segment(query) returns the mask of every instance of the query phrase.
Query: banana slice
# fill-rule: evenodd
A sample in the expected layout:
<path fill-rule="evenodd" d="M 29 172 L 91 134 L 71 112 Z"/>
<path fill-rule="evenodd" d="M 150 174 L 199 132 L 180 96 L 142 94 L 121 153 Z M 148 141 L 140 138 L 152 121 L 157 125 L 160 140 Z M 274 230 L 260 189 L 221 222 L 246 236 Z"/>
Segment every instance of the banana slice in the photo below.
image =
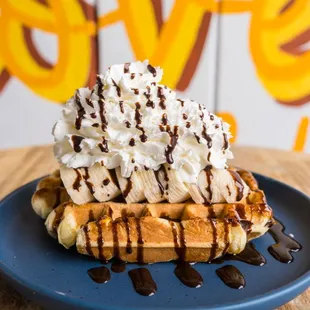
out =
<path fill-rule="evenodd" d="M 164 164 L 163 166 L 167 176 L 166 178 L 167 184 L 166 189 L 164 192 L 164 194 L 169 203 L 177 203 L 185 201 L 190 198 L 190 195 L 188 189 L 184 183 L 181 179 L 178 172 L 174 169 L 171 168 L 169 164 Z"/>
<path fill-rule="evenodd" d="M 105 167 L 98 163 L 97 163 L 88 169 L 88 175 L 86 175 L 87 179 L 84 178 L 86 183 L 86 181 L 90 183 L 93 192 L 93 196 L 100 202 L 104 202 L 110 200 L 111 200 L 121 194 L 121 192 L 117 185 L 115 184 L 111 174 L 109 170 Z"/>
<path fill-rule="evenodd" d="M 144 171 L 140 171 L 139 175 L 140 175 L 142 183 L 144 187 L 144 193 L 145 197 L 149 203 L 157 203 L 166 200 L 164 193 L 165 186 L 166 185 L 162 183 L 163 181 L 162 179 L 158 179 L 156 173 L 158 173 L 151 170 L 146 170 Z"/>
<path fill-rule="evenodd" d="M 73 202 L 77 204 L 81 204 L 93 201 L 95 200 L 93 195 L 94 191 L 93 186 L 88 179 L 89 173 L 87 168 L 80 168 L 78 169 L 68 168 L 64 165 L 60 165 L 60 172 L 61 178 L 65 187 Z"/>
<path fill-rule="evenodd" d="M 127 203 L 131 203 L 138 202 L 145 200 L 144 189 L 144 185 L 141 176 L 141 172 L 133 172 L 130 178 L 126 178 L 122 177 L 120 168 L 116 168 L 115 170 L 119 185 L 122 192 L 123 196 Z"/>

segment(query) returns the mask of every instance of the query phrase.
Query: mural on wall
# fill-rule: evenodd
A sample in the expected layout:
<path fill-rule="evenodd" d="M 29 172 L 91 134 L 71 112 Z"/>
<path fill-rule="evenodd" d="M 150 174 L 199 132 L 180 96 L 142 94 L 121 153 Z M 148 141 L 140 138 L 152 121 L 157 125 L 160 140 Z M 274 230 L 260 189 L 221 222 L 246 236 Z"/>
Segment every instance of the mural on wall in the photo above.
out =
<path fill-rule="evenodd" d="M 61 104 L 71 96 L 76 88 L 94 84 L 95 73 L 98 69 L 98 56 L 97 35 L 100 30 L 120 22 L 124 25 L 135 59 L 149 59 L 151 63 L 161 66 L 165 72 L 163 83 L 181 92 L 188 89 L 199 67 L 204 47 L 212 30 L 210 24 L 215 17 L 220 16 L 219 22 L 228 15 L 250 14 L 248 33 L 246 40 L 256 75 L 262 87 L 276 103 L 286 107 L 300 108 L 310 103 L 310 0 L 174 0 L 168 18 L 164 18 L 163 9 L 164 0 L 139 0 L 139 6 L 135 0 L 116 0 L 117 8 L 103 14 L 99 14 L 93 1 L 85 0 L 2 0 L 0 22 L 1 41 L 0 50 L 0 96 L 13 76 L 26 85 L 37 95 Z M 48 62 L 40 52 L 33 40 L 33 29 L 38 29 L 56 35 L 58 42 L 58 57 L 55 63 Z M 310 115 L 301 115 L 292 148 L 299 151 L 304 150 L 308 139 Z M 234 115 L 232 106 L 231 112 L 217 111 L 224 119 L 232 124 L 233 142 L 238 140 L 238 121 Z"/>

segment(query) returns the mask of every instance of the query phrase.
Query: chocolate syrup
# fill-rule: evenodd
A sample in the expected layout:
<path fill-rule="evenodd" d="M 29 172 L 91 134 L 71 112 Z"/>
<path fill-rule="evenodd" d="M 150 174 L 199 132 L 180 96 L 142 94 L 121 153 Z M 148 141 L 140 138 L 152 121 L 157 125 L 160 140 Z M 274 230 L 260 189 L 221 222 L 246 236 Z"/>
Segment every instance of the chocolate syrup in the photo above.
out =
<path fill-rule="evenodd" d="M 104 255 L 103 252 L 103 244 L 104 246 L 103 238 L 103 234 L 102 230 L 101 221 L 99 218 L 96 222 L 97 231 L 98 235 L 97 238 L 98 250 L 98 254 L 99 260 L 104 261 L 106 260 Z"/>
<path fill-rule="evenodd" d="M 127 181 L 125 190 L 123 192 L 123 197 L 126 198 L 129 194 L 132 188 L 132 182 L 130 178 L 127 178 Z"/>
<path fill-rule="evenodd" d="M 123 214 L 122 212 L 123 220 L 125 225 L 127 237 L 126 252 L 129 254 L 133 253 L 132 252 L 132 243 L 130 235 L 130 230 L 129 221 L 127 215 L 123 215 Z"/>
<path fill-rule="evenodd" d="M 125 121 L 125 124 L 127 128 L 131 128 L 131 125 L 129 121 Z"/>
<path fill-rule="evenodd" d="M 116 273 L 121 273 L 125 271 L 126 269 L 126 263 L 123 261 L 119 260 L 115 260 L 112 262 L 111 269 L 112 271 Z"/>
<path fill-rule="evenodd" d="M 139 89 L 135 88 L 131 88 L 131 90 L 133 90 L 135 95 L 139 95 Z"/>
<path fill-rule="evenodd" d="M 82 121 L 84 119 L 85 111 L 85 110 L 82 105 L 80 99 L 81 101 L 81 98 L 79 90 L 77 90 L 75 94 L 75 102 L 78 108 L 77 114 L 78 114 L 75 122 L 75 126 L 77 130 L 80 130 Z"/>
<path fill-rule="evenodd" d="M 137 248 L 137 262 L 141 264 L 145 263 L 144 262 L 143 253 L 143 249 L 144 241 L 142 235 L 140 220 L 140 218 L 135 218 L 137 234 L 138 239 L 137 242 L 138 247 Z"/>
<path fill-rule="evenodd" d="M 190 122 L 186 122 L 186 128 L 190 128 L 191 127 L 191 123 Z"/>
<path fill-rule="evenodd" d="M 130 270 L 128 273 L 130 278 L 131 278 L 135 291 L 139 294 L 145 296 L 151 296 L 155 294 L 157 290 L 157 286 L 152 277 L 148 269 L 144 268 L 138 268 L 136 269 Z"/>
<path fill-rule="evenodd" d="M 103 185 L 106 186 L 111 182 L 110 179 L 107 178 L 103 180 Z"/>
<path fill-rule="evenodd" d="M 169 129 L 170 141 L 170 143 L 165 150 L 165 155 L 167 163 L 172 164 L 174 163 L 173 156 L 172 158 L 172 153 L 174 150 L 177 144 L 178 138 L 179 138 L 178 133 L 178 126 L 174 126 L 174 130 L 173 134 Z M 166 126 L 168 127 L 167 129 L 171 126 Z"/>
<path fill-rule="evenodd" d="M 119 244 L 118 235 L 117 226 L 118 222 L 117 221 L 113 221 L 112 224 L 112 230 L 113 242 L 113 246 L 114 258 L 118 259 L 119 257 Z"/>
<path fill-rule="evenodd" d="M 162 116 L 162 123 L 165 127 L 168 123 L 167 115 L 165 112 Z"/>
<path fill-rule="evenodd" d="M 85 246 L 86 251 L 89 256 L 93 256 L 93 255 L 90 239 L 88 228 L 88 226 L 86 225 L 84 226 L 83 227 L 83 231 L 85 235 L 86 248 Z"/>
<path fill-rule="evenodd" d="M 222 149 L 225 150 L 227 149 L 229 145 L 228 142 L 227 134 L 225 133 L 223 133 L 224 142 L 223 147 Z"/>
<path fill-rule="evenodd" d="M 197 288 L 201 287 L 203 283 L 203 279 L 201 275 L 188 263 L 186 262 L 180 262 L 182 263 L 178 263 L 174 271 L 175 274 L 180 281 L 185 285 L 192 288 Z"/>
<path fill-rule="evenodd" d="M 162 196 L 164 193 L 164 189 L 163 185 L 160 181 L 159 177 L 159 173 L 162 167 L 161 168 L 155 171 L 154 172 L 155 177 L 159 188 L 161 193 Z"/>
<path fill-rule="evenodd" d="M 196 139 L 199 144 L 201 143 L 200 140 L 200 138 L 195 132 L 194 135 Z"/>
<path fill-rule="evenodd" d="M 99 113 L 101 121 L 102 126 L 101 124 L 102 131 L 104 131 L 104 133 L 107 127 L 108 123 L 105 116 L 105 111 L 106 113 L 105 107 L 105 103 L 103 99 L 101 97 L 98 102 L 99 108 Z"/>
<path fill-rule="evenodd" d="M 112 78 L 112 81 L 113 85 L 116 89 L 118 97 L 121 97 L 121 89 L 120 88 Z"/>
<path fill-rule="evenodd" d="M 278 220 L 276 220 L 276 224 L 273 225 L 268 231 L 276 242 L 276 244 L 274 244 L 268 247 L 268 252 L 277 260 L 283 263 L 287 263 L 287 264 L 291 263 L 294 259 L 292 255 L 291 256 L 291 252 L 297 252 L 302 249 L 302 246 L 295 240 L 289 236 L 284 233 L 285 228 L 283 224 Z"/>
<path fill-rule="evenodd" d="M 221 280 L 228 286 L 235 289 L 241 289 L 245 287 L 245 280 L 241 272 L 234 266 L 230 265 L 227 265 L 223 267 L 216 270 L 216 273 Z"/>
<path fill-rule="evenodd" d="M 75 180 L 72 186 L 74 190 L 80 191 L 79 190 L 79 189 L 81 186 L 82 175 L 81 174 L 79 170 L 78 169 L 74 169 L 74 171 L 75 171 L 77 175 Z"/>
<path fill-rule="evenodd" d="M 133 138 L 131 138 L 129 142 L 129 144 L 131 147 L 135 146 L 135 139 Z"/>
<path fill-rule="evenodd" d="M 88 222 L 91 222 L 95 220 L 95 216 L 93 210 L 89 210 L 88 218 Z"/>
<path fill-rule="evenodd" d="M 241 177 L 239 175 L 237 172 L 230 170 L 227 171 L 231 174 L 231 175 L 234 181 L 237 188 L 237 194 L 236 201 L 240 201 L 243 197 L 243 192 L 244 188 Z"/>
<path fill-rule="evenodd" d="M 157 73 L 156 70 L 152 65 L 148 64 L 147 69 L 150 70 L 148 71 L 152 73 L 153 77 L 155 77 Z"/>
<path fill-rule="evenodd" d="M 85 172 L 84 180 L 91 194 L 94 194 L 93 184 L 89 181 L 90 176 L 89 175 L 89 170 L 88 168 L 84 168 Z"/>
<path fill-rule="evenodd" d="M 135 78 L 135 73 L 131 73 L 130 78 L 133 79 Z"/>
<path fill-rule="evenodd" d="M 124 110 L 123 101 L 119 101 L 120 112 L 123 113 L 124 113 Z"/>
<path fill-rule="evenodd" d="M 125 63 L 124 66 L 124 73 L 129 73 L 129 69 L 130 63 Z"/>
<path fill-rule="evenodd" d="M 52 227 L 54 232 L 56 233 L 59 225 L 62 219 L 65 208 L 66 207 L 62 206 L 60 207 L 55 209 L 55 217 L 53 221 Z"/>
<path fill-rule="evenodd" d="M 159 86 L 158 89 L 157 93 L 157 97 L 160 99 L 159 104 L 159 105 L 163 110 L 166 109 L 166 105 L 165 103 L 166 97 L 165 97 L 163 92 L 164 92 L 162 87 Z"/>
<path fill-rule="evenodd" d="M 212 169 L 212 165 L 208 165 L 204 168 L 205 174 L 206 172 L 207 184 L 208 184 L 206 188 L 207 192 L 208 190 L 209 196 L 209 200 L 211 203 L 213 194 L 211 188 L 211 184 L 213 177 L 213 175 L 211 171 Z"/>
<path fill-rule="evenodd" d="M 209 149 L 212 147 L 212 139 L 207 133 L 206 127 L 207 126 L 203 125 L 202 137 L 207 141 L 207 145 Z"/>
<path fill-rule="evenodd" d="M 184 100 L 178 99 L 176 100 L 180 102 L 182 107 L 184 107 Z"/>
<path fill-rule="evenodd" d="M 92 123 L 92 127 L 98 128 L 100 125 L 98 123 L 94 123 L 93 125 Z"/>
<path fill-rule="evenodd" d="M 236 255 L 228 254 L 225 255 L 212 261 L 212 264 L 221 264 L 225 262 L 226 261 L 240 261 L 251 265 L 258 266 L 262 266 L 266 264 L 266 260 L 264 256 L 256 250 L 255 245 L 251 242 L 247 243 L 245 249 L 240 253 Z"/>
<path fill-rule="evenodd" d="M 81 152 L 82 148 L 81 150 L 80 144 L 82 141 L 83 139 L 84 141 L 84 137 L 79 136 L 75 135 L 72 135 L 71 138 L 73 144 L 73 148 L 76 153 L 77 153 Z"/>
<path fill-rule="evenodd" d="M 92 100 L 90 98 L 86 98 L 86 102 L 90 107 L 94 108 L 94 106 Z"/>
<path fill-rule="evenodd" d="M 96 113 L 94 112 L 92 113 L 90 113 L 91 118 L 94 118 L 95 120 L 96 116 Z"/>
<path fill-rule="evenodd" d="M 212 228 L 212 232 L 213 236 L 212 245 L 210 253 L 209 262 L 213 260 L 216 256 L 216 251 L 218 247 L 217 238 L 217 232 L 216 221 L 214 219 L 210 218 L 209 220 Z"/>
<path fill-rule="evenodd" d="M 102 143 L 99 143 L 98 145 L 101 151 L 107 153 L 109 152 L 108 143 L 108 142 L 104 136 L 102 136 Z"/>
<path fill-rule="evenodd" d="M 88 274 L 93 281 L 97 283 L 102 284 L 108 282 L 111 278 L 110 272 L 108 268 L 103 266 L 99 266 L 101 267 L 96 267 L 88 270 Z"/>

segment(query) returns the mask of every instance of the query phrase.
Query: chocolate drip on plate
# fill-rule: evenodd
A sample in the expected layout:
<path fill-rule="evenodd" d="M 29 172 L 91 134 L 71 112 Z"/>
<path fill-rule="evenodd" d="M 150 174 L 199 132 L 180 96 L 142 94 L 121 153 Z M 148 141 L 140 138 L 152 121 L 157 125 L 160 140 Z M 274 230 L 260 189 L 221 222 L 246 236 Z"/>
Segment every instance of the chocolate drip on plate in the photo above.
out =
<path fill-rule="evenodd" d="M 245 249 L 240 253 L 236 255 L 228 254 L 219 258 L 216 259 L 211 263 L 216 264 L 221 264 L 225 262 L 226 261 L 240 261 L 245 263 L 248 264 L 256 266 L 262 266 L 266 264 L 266 260 L 264 256 L 256 250 L 255 246 L 252 242 L 248 242 L 250 243 L 247 243 Z"/>
<path fill-rule="evenodd" d="M 268 247 L 268 250 L 271 255 L 277 260 L 283 263 L 287 263 L 287 264 L 291 263 L 294 259 L 292 255 L 291 256 L 291 252 L 297 252 L 302 249 L 302 246 L 295 240 L 291 237 L 285 234 L 284 232 L 285 228 L 283 224 L 278 220 L 276 220 L 276 224 L 271 227 L 269 231 L 268 231 L 276 242 L 276 244 L 274 244 Z"/>
<path fill-rule="evenodd" d="M 197 288 L 201 287 L 203 283 L 203 279 L 201 275 L 188 263 L 186 262 L 180 262 L 182 263 L 178 263 L 174 271 L 175 274 L 180 281 L 185 285 L 192 288 Z"/>
<path fill-rule="evenodd" d="M 108 282 L 111 278 L 110 272 L 108 268 L 103 266 L 99 266 L 101 267 L 96 267 L 88 270 L 88 274 L 93 281 L 97 283 L 102 284 Z"/>
<path fill-rule="evenodd" d="M 144 268 L 138 268 L 136 269 L 130 270 L 128 273 L 130 278 L 131 278 L 135 291 L 139 294 L 145 296 L 151 296 L 155 294 L 157 290 L 157 286 L 152 277 L 148 269 Z"/>
<path fill-rule="evenodd" d="M 121 273 L 125 271 L 126 269 L 126 263 L 120 260 L 115 260 L 112 262 L 111 269 L 114 273 Z"/>
<path fill-rule="evenodd" d="M 235 289 L 240 289 L 244 288 L 246 283 L 244 277 L 240 271 L 234 266 L 231 265 L 227 265 L 223 267 L 216 270 L 216 273 L 223 282 L 228 286 Z"/>

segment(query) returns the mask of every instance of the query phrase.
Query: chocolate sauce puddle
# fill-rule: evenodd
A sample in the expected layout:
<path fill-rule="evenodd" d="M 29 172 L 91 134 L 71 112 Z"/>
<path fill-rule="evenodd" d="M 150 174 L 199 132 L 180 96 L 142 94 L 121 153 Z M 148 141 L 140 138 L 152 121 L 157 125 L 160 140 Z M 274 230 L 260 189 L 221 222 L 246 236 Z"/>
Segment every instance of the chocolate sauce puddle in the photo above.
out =
<path fill-rule="evenodd" d="M 178 263 L 174 271 L 175 274 L 180 281 L 185 285 L 192 288 L 197 288 L 201 287 L 203 283 L 203 279 L 201 275 L 188 263 L 184 262 L 179 262 L 181 263 Z"/>
<path fill-rule="evenodd" d="M 111 278 L 110 272 L 108 268 L 103 266 L 99 266 L 101 267 L 96 267 L 88 270 L 88 274 L 93 281 L 100 284 L 108 282 Z"/>
<path fill-rule="evenodd" d="M 112 262 L 111 269 L 114 273 L 121 273 L 125 271 L 126 269 L 126 263 L 124 261 L 118 260 L 116 260 Z"/>
<path fill-rule="evenodd" d="M 236 255 L 228 254 L 225 255 L 212 261 L 212 264 L 221 264 L 225 262 L 226 261 L 240 261 L 251 265 L 258 266 L 262 266 L 266 264 L 266 260 L 264 256 L 257 251 L 253 243 L 249 242 L 251 243 L 247 243 L 245 249 L 240 253 Z"/>
<path fill-rule="evenodd" d="M 302 249 L 302 246 L 295 240 L 289 236 L 284 233 L 285 228 L 283 224 L 278 220 L 276 218 L 276 224 L 273 225 L 268 231 L 276 242 L 276 244 L 274 244 L 268 247 L 268 251 L 274 258 L 282 263 L 286 263 L 287 264 L 291 263 L 294 259 L 292 255 L 291 256 L 291 252 L 297 252 Z"/>
<path fill-rule="evenodd" d="M 131 278 L 135 291 L 139 294 L 145 296 L 150 296 L 154 295 L 157 291 L 157 286 L 152 277 L 148 269 L 144 268 L 138 268 L 136 269 L 130 270 L 128 273 L 130 278 Z"/>
<path fill-rule="evenodd" d="M 221 280 L 228 286 L 235 289 L 240 289 L 244 288 L 246 283 L 243 275 L 242 274 L 235 266 L 231 265 L 227 265 L 225 266 L 220 268 L 216 270 L 216 273 Z"/>

